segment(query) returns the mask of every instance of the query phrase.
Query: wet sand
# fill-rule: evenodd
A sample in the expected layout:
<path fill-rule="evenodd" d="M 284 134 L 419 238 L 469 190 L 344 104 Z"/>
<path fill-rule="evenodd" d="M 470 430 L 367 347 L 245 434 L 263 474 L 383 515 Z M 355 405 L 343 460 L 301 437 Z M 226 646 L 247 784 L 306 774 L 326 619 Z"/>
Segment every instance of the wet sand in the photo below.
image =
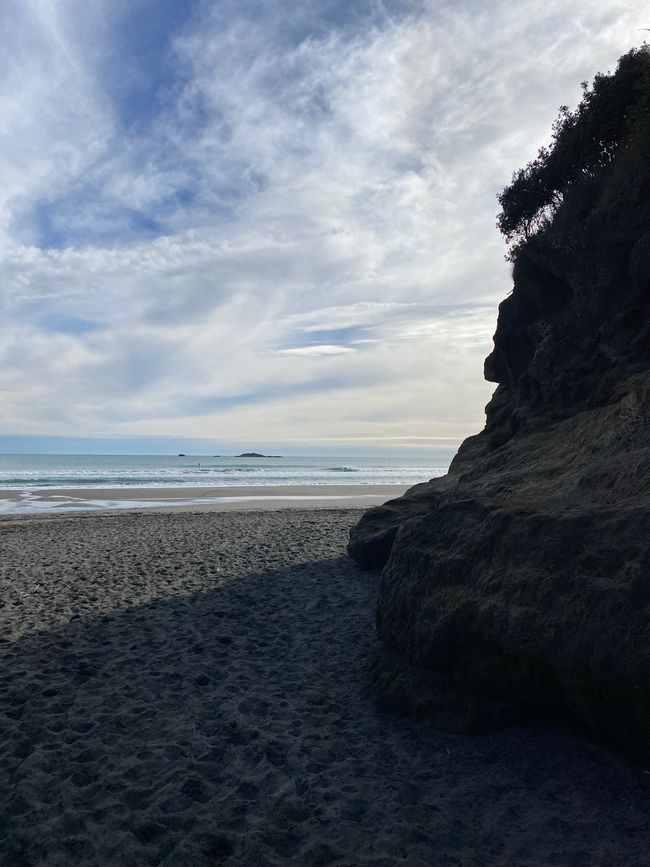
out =
<path fill-rule="evenodd" d="M 423 722 L 379 713 L 366 697 L 366 660 L 374 645 L 375 576 L 362 572 L 343 554 L 349 526 L 359 517 L 354 510 L 323 509 L 233 512 L 135 512 L 0 518 L 0 863 L 4 867 L 94 865 L 297 865 L 462 867 L 566 865 L 639 867 L 650 864 L 650 777 L 602 747 L 583 742 L 563 731 L 513 729 L 476 739 L 436 732 Z"/>
<path fill-rule="evenodd" d="M 0 489 L 0 514 L 93 511 L 124 509 L 181 510 L 259 510 L 285 508 L 306 508 L 332 505 L 341 508 L 369 508 L 401 495 L 408 489 L 407 485 L 358 485 L 265 486 L 117 488 L 48 488 L 23 491 L 13 488 Z"/>

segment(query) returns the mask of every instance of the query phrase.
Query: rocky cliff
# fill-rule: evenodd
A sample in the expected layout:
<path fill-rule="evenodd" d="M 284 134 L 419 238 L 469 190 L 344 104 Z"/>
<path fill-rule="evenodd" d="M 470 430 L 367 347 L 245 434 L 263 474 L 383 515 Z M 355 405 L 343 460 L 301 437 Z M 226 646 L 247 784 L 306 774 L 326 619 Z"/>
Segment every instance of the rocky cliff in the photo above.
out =
<path fill-rule="evenodd" d="M 498 384 L 487 410 L 485 430 L 463 443 L 446 476 L 414 487 L 401 498 L 369 511 L 350 533 L 349 554 L 365 567 L 382 568 L 376 625 L 382 645 L 373 667 L 375 693 L 382 704 L 427 715 L 441 726 L 459 731 L 478 731 L 510 721 L 562 716 L 642 759 L 650 759 L 650 136 L 645 134 L 618 156 L 587 192 L 567 200 L 547 229 L 526 241 L 515 255 L 513 291 L 500 306 L 493 350 L 485 364 L 485 377 Z"/>

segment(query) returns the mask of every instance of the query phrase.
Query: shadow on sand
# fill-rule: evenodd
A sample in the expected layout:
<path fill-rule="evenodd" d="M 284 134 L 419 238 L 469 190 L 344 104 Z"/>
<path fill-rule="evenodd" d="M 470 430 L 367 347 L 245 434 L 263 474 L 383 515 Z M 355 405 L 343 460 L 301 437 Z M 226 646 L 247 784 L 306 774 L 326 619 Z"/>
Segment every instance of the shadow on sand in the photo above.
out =
<path fill-rule="evenodd" d="M 559 731 L 509 731 L 474 739 L 442 734 L 421 723 L 380 714 L 365 697 L 364 663 L 374 640 L 374 577 L 361 573 L 347 557 L 335 557 L 223 580 L 218 586 L 188 595 L 165 595 L 129 609 L 79 619 L 1 646 L 0 861 L 3 865 L 210 865 L 223 862 L 246 865 L 342 865 L 643 864 L 649 842 L 647 780 L 621 759 Z"/>

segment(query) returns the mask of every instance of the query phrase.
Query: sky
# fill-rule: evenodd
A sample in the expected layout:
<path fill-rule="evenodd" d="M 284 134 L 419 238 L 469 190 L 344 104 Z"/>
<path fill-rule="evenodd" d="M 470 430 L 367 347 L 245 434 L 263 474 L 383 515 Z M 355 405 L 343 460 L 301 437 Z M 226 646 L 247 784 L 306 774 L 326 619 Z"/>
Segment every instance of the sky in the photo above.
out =
<path fill-rule="evenodd" d="M 495 227 L 498 192 L 547 140 L 559 106 L 579 102 L 581 81 L 613 69 L 620 54 L 642 41 L 650 17 L 642 2 L 610 0 L 302 0 L 4 0 L 0 11 L 2 144 L 0 155 L 0 451 L 163 452 L 254 448 L 291 454 L 443 454 L 480 429 L 493 385 L 483 381 L 482 362 L 490 350 L 499 301 L 512 289 L 504 244 Z"/>

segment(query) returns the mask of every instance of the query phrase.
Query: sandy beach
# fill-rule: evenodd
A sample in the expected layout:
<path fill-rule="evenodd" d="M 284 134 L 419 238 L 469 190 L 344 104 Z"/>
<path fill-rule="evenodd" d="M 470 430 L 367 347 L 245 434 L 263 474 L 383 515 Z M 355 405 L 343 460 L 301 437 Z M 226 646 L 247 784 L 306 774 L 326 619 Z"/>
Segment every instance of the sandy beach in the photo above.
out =
<path fill-rule="evenodd" d="M 300 509 L 255 511 L 140 511 L 7 517 L 0 519 L 2 566 L 0 577 L 0 862 L 3 867 L 93 865 L 327 865 L 457 865 L 567 865 L 639 867 L 650 864 L 650 776 L 603 747 L 579 740 L 565 731 L 514 728 L 477 739 L 443 734 L 423 722 L 379 713 L 366 696 L 366 661 L 373 647 L 376 576 L 359 570 L 344 554 L 348 530 L 361 513 L 351 508 Z"/>

